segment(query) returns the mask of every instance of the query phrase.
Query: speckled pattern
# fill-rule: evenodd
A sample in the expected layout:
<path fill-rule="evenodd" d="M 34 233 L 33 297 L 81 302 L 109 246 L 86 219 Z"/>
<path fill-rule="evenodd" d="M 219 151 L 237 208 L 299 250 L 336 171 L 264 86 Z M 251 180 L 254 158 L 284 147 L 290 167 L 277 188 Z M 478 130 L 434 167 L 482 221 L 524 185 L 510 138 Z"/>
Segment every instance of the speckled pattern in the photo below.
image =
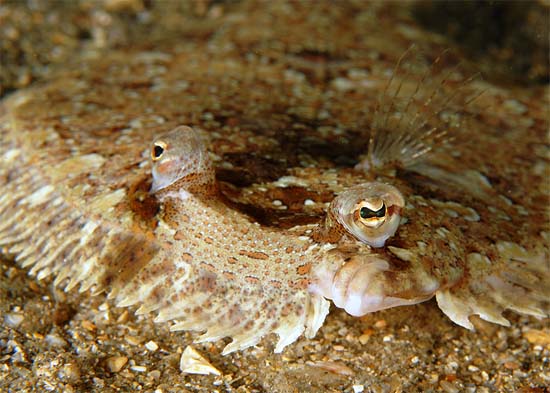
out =
<path fill-rule="evenodd" d="M 149 152 L 152 139 L 182 123 L 197 126 L 212 155 L 223 200 L 218 210 L 222 217 L 193 215 L 194 226 L 257 221 L 262 228 L 297 239 L 310 232 L 335 196 L 358 184 L 377 179 L 396 185 L 405 196 L 404 224 L 376 255 L 392 263 L 391 271 L 380 279 L 387 291 L 411 300 L 419 290 L 409 283 L 425 283 L 425 277 L 411 280 L 411 272 L 426 272 L 451 289 L 438 293 L 439 306 L 455 321 L 469 326 L 468 315 L 477 313 L 494 322 L 507 323 L 499 314 L 506 307 L 540 316 L 548 306 L 548 288 L 536 284 L 548 280 L 547 227 L 548 185 L 543 180 L 548 171 L 546 89 L 500 88 L 479 80 L 467 86 L 485 93 L 468 106 L 466 91 L 444 107 L 461 121 L 451 146 L 441 146 L 423 162 L 364 172 L 354 168 L 368 150 L 369 131 L 382 115 L 375 107 L 400 56 L 414 41 L 427 59 L 403 72 L 403 93 L 406 98 L 428 71 L 426 95 L 438 88 L 449 96 L 474 72 L 451 55 L 443 57 L 442 71 L 453 69 L 451 84 L 437 83 L 441 70 L 431 65 L 447 45 L 437 37 L 423 34 L 404 15 L 389 8 L 319 7 L 309 11 L 299 5 L 276 4 L 269 10 L 243 3 L 221 18 L 213 32 L 193 40 L 178 40 L 158 51 L 126 49 L 86 53 L 84 58 L 43 85 L 11 96 L 2 105 L 3 173 L 2 226 L 6 254 L 19 255 L 19 261 L 42 279 L 54 272 L 55 282 L 71 288 L 105 290 L 124 302 L 132 293 L 144 313 L 160 307 L 138 291 L 162 275 L 148 262 L 169 245 L 158 243 L 159 228 L 170 221 L 170 205 L 148 193 L 151 183 Z M 3 309 L 5 331 L 0 339 L 5 352 L 3 370 L 13 384 L 29 369 L 42 386 L 57 389 L 129 389 L 133 383 L 152 389 L 211 389 L 252 391 L 351 390 L 441 389 L 451 391 L 484 385 L 488 389 L 545 386 L 549 377 L 542 368 L 548 356 L 546 323 L 505 314 L 514 327 L 498 328 L 474 318 L 477 334 L 453 327 L 430 304 L 377 313 L 355 320 L 341 312 L 333 312 L 315 340 L 302 339 L 277 357 L 269 352 L 282 346 L 269 338 L 241 354 L 218 357 L 225 343 L 198 345 L 222 372 L 223 377 L 177 377 L 177 353 L 197 335 L 168 334 L 169 326 L 151 325 L 151 316 L 133 317 L 104 298 L 54 292 L 58 306 L 53 314 L 29 321 L 25 314 L 53 300 L 32 296 L 45 290 L 33 283 L 27 290 L 17 286 L 26 271 L 6 262 L 4 277 L 15 285 L 2 287 L 2 295 L 29 298 L 29 302 Z M 260 288 L 249 304 L 256 306 L 264 303 L 281 315 L 302 315 L 284 304 L 306 304 L 307 287 L 276 268 L 244 274 L 227 268 L 227 278 L 237 274 L 234 287 L 217 288 L 212 295 L 227 302 L 238 306 L 247 295 L 242 284 Z M 348 242 L 320 259 L 331 269 L 366 246 Z M 113 356 L 130 360 L 119 374 L 109 367 Z M 194 328 L 231 326 L 231 318 L 217 324 L 200 319 Z M 204 261 L 201 271 L 217 274 L 221 266 Z M 266 254 L 258 253 L 237 257 L 257 264 Z M 296 262 L 298 277 L 310 271 L 308 262 Z M 162 349 L 145 351 L 143 344 L 153 339 Z M 37 356 L 35 344 L 45 343 L 51 350 Z M 172 319 L 173 311 L 165 305 L 159 319 Z M 47 353 L 66 350 L 65 355 L 52 362 Z M 222 248 L 229 235 L 208 240 Z M 200 212 L 201 204 L 182 206 Z M 276 278 L 267 293 L 265 282 Z M 186 300 L 194 291 L 180 291 Z M 211 337 L 225 337 L 223 328 Z M 206 276 L 202 287 L 212 289 Z M 241 320 L 244 335 L 250 326 Z M 282 283 L 295 291 L 279 290 Z M 176 287 L 171 280 L 164 290 Z M 238 338 L 238 329 L 228 335 Z"/>

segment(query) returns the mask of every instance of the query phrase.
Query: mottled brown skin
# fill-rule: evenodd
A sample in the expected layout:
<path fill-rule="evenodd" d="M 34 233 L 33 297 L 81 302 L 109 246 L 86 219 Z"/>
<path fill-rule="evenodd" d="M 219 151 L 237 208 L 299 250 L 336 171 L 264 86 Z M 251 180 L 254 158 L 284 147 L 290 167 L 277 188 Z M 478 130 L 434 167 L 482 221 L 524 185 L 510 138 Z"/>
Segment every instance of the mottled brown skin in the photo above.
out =
<path fill-rule="evenodd" d="M 370 49 L 341 67 L 369 69 L 369 77 L 350 90 L 322 84 L 314 76 L 315 65 L 296 54 L 277 54 L 277 62 L 230 62 L 224 55 L 207 51 L 142 57 L 110 56 L 109 76 L 91 63 L 84 74 L 64 75 L 40 87 L 20 92 L 1 103 L 0 115 L 1 154 L 0 241 L 4 249 L 40 278 L 50 276 L 65 288 L 105 290 L 122 305 L 141 305 L 140 312 L 159 311 L 158 320 L 178 319 L 174 329 L 207 330 L 206 341 L 228 336 L 234 339 L 226 351 L 247 347 L 272 331 L 281 335 L 277 350 L 296 339 L 303 329 L 312 336 L 324 318 L 327 302 L 318 295 L 341 297 L 344 307 L 351 273 L 362 272 L 367 295 L 383 295 L 409 305 L 436 295 L 441 307 L 453 320 L 468 327 L 468 315 L 477 314 L 494 322 L 507 323 L 499 314 L 507 308 L 542 317 L 548 315 L 549 284 L 548 227 L 548 188 L 543 180 L 548 172 L 544 109 L 549 104 L 541 91 L 520 114 L 503 104 L 514 99 L 513 92 L 504 92 L 482 81 L 468 86 L 486 92 L 470 106 L 465 105 L 472 94 L 461 93 L 443 107 L 461 118 L 452 149 L 428 139 L 436 148 L 421 160 L 402 162 L 390 153 L 384 167 L 362 165 L 363 171 L 352 168 L 368 150 L 369 137 L 382 141 L 400 134 L 399 121 L 386 118 L 374 102 L 388 84 L 388 76 L 409 43 L 399 42 L 381 58 L 368 56 Z M 239 171 L 225 159 L 232 154 L 258 155 L 278 163 L 286 176 L 275 182 L 260 180 L 246 189 L 220 188 L 233 190 L 222 197 L 209 191 L 184 199 L 145 193 L 151 181 L 150 141 L 181 124 L 197 125 L 214 156 L 216 171 Z M 315 224 L 292 228 L 292 223 L 323 222 L 327 203 L 350 187 L 374 180 L 394 185 L 406 198 L 399 230 L 381 248 L 373 249 L 343 234 L 339 239 L 311 239 Z M 438 105 L 425 104 L 434 84 L 442 87 L 444 97 L 467 80 L 458 69 L 455 79 L 443 84 L 435 69 L 422 67 L 403 74 L 403 89 L 398 98 L 386 93 L 386 102 L 414 103 L 400 108 L 406 115 L 417 114 L 431 122 L 413 136 L 423 135 L 430 126 L 442 128 Z M 156 88 L 144 89 L 126 79 L 135 74 Z M 312 204 L 291 204 L 296 194 L 311 195 Z M 420 81 L 429 85 L 417 100 L 410 97 Z M 289 80 L 287 75 L 300 69 L 308 78 Z M 257 218 L 242 211 L 265 217 L 262 225 L 252 224 Z M 336 288 L 319 292 L 317 288 L 337 282 Z M 252 244 L 256 238 L 267 238 L 267 244 Z M 253 98 L 260 89 L 263 93 L 261 103 Z M 276 204 L 270 195 L 281 195 Z M 223 256 L 212 258 L 219 249 Z"/>
<path fill-rule="evenodd" d="M 162 207 L 154 237 L 163 247 L 152 261 L 117 295 L 123 305 L 141 304 L 140 312 L 158 310 L 157 320 L 182 319 L 171 329 L 207 331 L 199 340 L 210 341 L 232 336 L 233 342 L 225 349 L 226 353 L 255 344 L 265 334 L 276 331 L 282 339 L 276 350 L 280 352 L 291 336 L 293 340 L 306 328 L 310 336 L 319 328 L 312 313 L 321 312 L 323 320 L 328 305 L 322 298 L 308 294 L 310 259 L 320 254 L 307 237 L 287 235 L 284 231 L 255 225 L 249 218 L 231 207 L 218 189 L 212 164 L 197 132 L 189 127 L 181 126 L 155 139 L 152 149 L 153 171 L 153 190 Z"/>

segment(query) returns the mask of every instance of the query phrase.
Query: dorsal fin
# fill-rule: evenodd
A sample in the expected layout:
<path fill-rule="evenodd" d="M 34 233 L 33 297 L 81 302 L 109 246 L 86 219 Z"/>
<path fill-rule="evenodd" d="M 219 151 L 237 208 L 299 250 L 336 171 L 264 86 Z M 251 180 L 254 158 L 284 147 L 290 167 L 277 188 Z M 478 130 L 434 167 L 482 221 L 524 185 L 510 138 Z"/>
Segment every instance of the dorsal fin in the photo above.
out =
<path fill-rule="evenodd" d="M 459 70 L 461 63 L 449 68 L 445 66 L 448 50 L 443 51 L 431 64 L 424 60 L 415 47 L 411 46 L 403 54 L 397 62 L 375 108 L 371 123 L 367 153 L 355 169 L 370 171 L 389 166 L 411 167 L 433 150 L 453 140 L 463 123 L 463 118 L 453 106 L 459 102 L 462 109 L 477 98 L 482 92 L 469 92 L 468 88 L 472 81 L 480 77 L 479 73 L 465 78 Z"/>

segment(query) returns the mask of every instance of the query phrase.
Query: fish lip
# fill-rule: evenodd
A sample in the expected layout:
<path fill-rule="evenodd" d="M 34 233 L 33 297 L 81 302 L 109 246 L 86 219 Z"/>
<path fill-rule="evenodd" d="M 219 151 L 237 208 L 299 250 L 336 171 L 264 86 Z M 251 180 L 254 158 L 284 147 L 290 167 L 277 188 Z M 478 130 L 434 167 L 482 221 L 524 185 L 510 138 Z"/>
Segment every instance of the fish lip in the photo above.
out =
<path fill-rule="evenodd" d="M 390 265 L 387 261 L 374 254 L 369 254 L 365 255 L 356 255 L 348 261 L 332 270 L 319 268 L 316 273 L 317 279 L 310 284 L 309 291 L 317 295 L 320 295 L 328 299 L 332 300 L 336 307 L 342 308 L 351 315 L 356 316 L 362 316 L 370 312 L 386 308 L 384 301 L 385 297 L 383 293 L 382 281 L 377 281 L 377 276 L 382 272 L 389 269 Z"/>

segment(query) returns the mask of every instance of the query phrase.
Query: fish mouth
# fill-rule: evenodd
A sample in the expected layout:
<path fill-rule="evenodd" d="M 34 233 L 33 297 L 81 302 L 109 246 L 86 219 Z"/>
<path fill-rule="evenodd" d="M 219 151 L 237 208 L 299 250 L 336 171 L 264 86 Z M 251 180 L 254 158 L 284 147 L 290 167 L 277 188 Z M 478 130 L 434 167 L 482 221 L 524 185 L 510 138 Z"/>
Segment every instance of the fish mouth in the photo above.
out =
<path fill-rule="evenodd" d="M 427 300 L 432 297 L 434 293 L 424 294 L 414 297 L 399 297 L 391 293 L 390 285 L 386 285 L 388 277 L 383 273 L 390 269 L 390 263 L 378 255 L 370 254 L 368 255 L 356 255 L 334 269 L 320 266 L 314 272 L 314 279 L 309 287 L 309 291 L 333 301 L 336 306 L 343 309 L 351 315 L 358 317 L 363 316 L 369 313 L 399 306 L 416 304 Z"/>

